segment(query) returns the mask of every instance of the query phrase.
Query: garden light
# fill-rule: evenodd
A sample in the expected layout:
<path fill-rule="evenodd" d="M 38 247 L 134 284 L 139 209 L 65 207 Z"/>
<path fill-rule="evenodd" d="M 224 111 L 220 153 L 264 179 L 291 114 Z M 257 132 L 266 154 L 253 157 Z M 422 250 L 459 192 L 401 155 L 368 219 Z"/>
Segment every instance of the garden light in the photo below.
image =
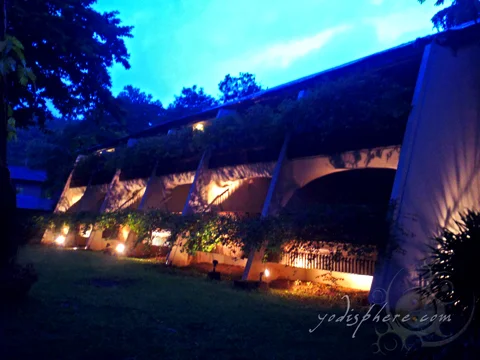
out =
<path fill-rule="evenodd" d="M 266 278 L 267 276 L 267 279 L 270 275 L 270 271 L 267 269 L 265 269 L 264 274 Z"/>
<path fill-rule="evenodd" d="M 55 239 L 55 243 L 58 245 L 64 245 L 66 240 L 66 239 L 64 235 L 60 235 Z"/>
<path fill-rule="evenodd" d="M 123 254 L 125 250 L 125 245 L 123 244 L 118 244 L 116 248 L 116 252 L 120 254 Z"/>

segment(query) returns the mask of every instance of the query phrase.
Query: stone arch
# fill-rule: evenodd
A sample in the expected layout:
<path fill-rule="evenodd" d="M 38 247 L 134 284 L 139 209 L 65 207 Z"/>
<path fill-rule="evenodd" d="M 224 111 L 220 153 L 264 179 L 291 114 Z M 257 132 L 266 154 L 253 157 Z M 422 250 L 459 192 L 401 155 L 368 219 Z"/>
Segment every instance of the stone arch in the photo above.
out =
<path fill-rule="evenodd" d="M 235 187 L 231 187 L 224 198 L 220 197 L 218 204 L 218 211 L 223 212 L 261 213 L 268 191 L 271 181 L 271 177 L 253 177 L 251 178 L 243 179 L 237 182 Z"/>
<path fill-rule="evenodd" d="M 278 209 L 283 208 L 289 201 L 297 189 L 304 187 L 309 183 L 319 178 L 332 174 L 351 170 L 366 169 L 389 169 L 396 170 L 398 165 L 400 149 L 399 147 L 387 147 L 374 149 L 353 151 L 340 154 L 336 156 L 322 156 L 308 157 L 289 160 L 282 172 L 282 178 L 280 187 L 275 202 L 274 207 Z"/>
<path fill-rule="evenodd" d="M 289 211 L 293 211 L 304 208 L 306 206 L 316 204 L 341 204 L 364 205 L 372 206 L 386 211 L 388 206 L 393 186 L 396 170 L 389 168 L 361 168 L 338 171 L 316 178 L 294 192 L 288 201 L 284 208 Z"/>
<path fill-rule="evenodd" d="M 175 187 L 171 190 L 168 196 L 168 200 L 165 202 L 164 207 L 166 211 L 171 212 L 177 213 L 181 213 L 187 200 L 191 186 L 190 182 L 186 184 L 182 184 Z"/>

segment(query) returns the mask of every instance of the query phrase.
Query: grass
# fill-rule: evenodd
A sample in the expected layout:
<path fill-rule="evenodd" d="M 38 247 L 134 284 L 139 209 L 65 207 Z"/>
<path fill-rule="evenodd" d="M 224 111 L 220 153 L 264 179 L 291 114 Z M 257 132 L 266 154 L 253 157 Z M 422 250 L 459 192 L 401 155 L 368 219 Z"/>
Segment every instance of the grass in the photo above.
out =
<path fill-rule="evenodd" d="M 352 339 L 353 328 L 343 323 L 325 322 L 311 334 L 308 330 L 318 325 L 318 314 L 335 313 L 339 315 L 345 311 L 345 304 L 337 309 L 329 308 L 314 297 L 279 291 L 249 293 L 232 288 L 231 282 L 211 282 L 198 272 L 168 268 L 150 263 L 110 257 L 98 253 L 69 251 L 36 246 L 23 249 L 21 260 L 33 262 L 40 275 L 39 281 L 32 289 L 28 302 L 14 308 L 3 308 L 0 313 L 0 359 L 201 359 L 369 359 L 374 357 L 371 345 L 376 340 L 373 325 L 364 325 Z"/>

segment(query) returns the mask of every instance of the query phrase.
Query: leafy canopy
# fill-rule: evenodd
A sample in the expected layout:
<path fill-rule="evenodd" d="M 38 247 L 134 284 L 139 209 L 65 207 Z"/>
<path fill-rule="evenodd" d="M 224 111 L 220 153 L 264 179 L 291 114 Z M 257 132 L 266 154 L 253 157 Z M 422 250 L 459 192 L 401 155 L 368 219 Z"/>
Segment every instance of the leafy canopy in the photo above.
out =
<path fill-rule="evenodd" d="M 204 92 L 204 88 L 195 85 L 187 89 L 186 87 L 182 88 L 180 95 L 176 96 L 172 104 L 169 105 L 168 109 L 170 117 L 179 117 L 184 116 L 198 112 L 214 106 L 218 105 L 218 101 L 213 97 Z"/>
<path fill-rule="evenodd" d="M 128 60 L 129 56 L 123 39 L 131 37 L 131 26 L 122 26 L 117 12 L 98 13 L 93 7 L 97 0 L 11 0 L 9 4 L 7 33 L 13 34 L 24 45 L 24 52 L 36 77 L 36 89 L 32 86 L 25 87 L 15 86 L 9 89 L 9 101 L 15 111 L 15 117 L 20 126 L 31 124 L 33 118 L 40 124 L 52 116 L 51 104 L 66 118 L 80 118 L 91 114 L 97 116 L 105 111 L 115 113 L 117 105 L 110 92 L 111 80 L 108 70 L 114 63 L 120 63 L 126 68 L 130 67 Z"/>
<path fill-rule="evenodd" d="M 472 21 L 477 21 L 480 13 L 480 0 L 450 0 L 446 2 L 451 4 L 445 7 L 434 15 L 431 21 L 438 30 L 444 30 Z M 435 0 L 435 6 L 444 6 L 446 1 L 444 0 Z M 422 4 L 426 2 L 426 0 L 417 0 Z"/>
<path fill-rule="evenodd" d="M 218 86 L 221 93 L 222 94 L 220 100 L 225 103 L 226 102 L 239 99 L 246 96 L 253 94 L 262 90 L 262 87 L 256 82 L 255 75 L 248 73 L 243 73 L 241 72 L 238 77 L 233 77 L 229 74 L 226 75 L 224 79 L 220 82 Z"/>

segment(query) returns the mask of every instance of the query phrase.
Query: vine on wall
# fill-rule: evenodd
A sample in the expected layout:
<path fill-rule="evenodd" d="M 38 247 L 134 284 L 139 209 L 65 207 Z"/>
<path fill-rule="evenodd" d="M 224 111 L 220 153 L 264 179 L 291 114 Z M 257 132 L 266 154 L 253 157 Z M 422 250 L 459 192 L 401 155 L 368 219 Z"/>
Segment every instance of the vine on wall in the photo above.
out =
<path fill-rule="evenodd" d="M 384 219 L 384 213 L 376 212 L 366 208 L 357 206 L 327 207 L 313 207 L 298 214 L 284 214 L 263 218 L 258 215 L 251 216 L 241 215 L 223 215 L 207 213 L 184 216 L 159 210 L 144 211 L 134 210 L 125 210 L 100 214 L 83 212 L 74 214 L 61 213 L 37 219 L 55 232 L 60 232 L 63 227 L 67 226 L 71 229 L 87 228 L 91 225 L 98 229 L 104 229 L 127 225 L 137 236 L 136 244 L 151 240 L 153 231 L 160 229 L 171 231 L 170 244 L 180 237 L 184 240 L 182 249 L 190 254 L 200 251 L 211 252 L 220 244 L 233 250 L 240 248 L 246 253 L 253 249 L 260 249 L 267 241 L 269 253 L 308 251 L 327 248 L 334 252 L 345 252 L 358 255 L 372 254 L 379 243 L 385 241 L 388 227 Z"/>
<path fill-rule="evenodd" d="M 203 131 L 196 131 L 189 127 L 176 130 L 169 134 L 140 139 L 132 146 L 118 147 L 115 152 L 102 155 L 108 157 L 108 161 L 104 161 L 104 166 L 120 168 L 130 178 L 148 177 L 156 164 L 165 161 L 178 161 L 201 155 L 203 151 L 210 148 L 218 152 L 228 152 L 252 148 L 266 148 L 281 144 L 287 130 L 299 135 L 300 145 L 308 147 L 307 140 L 311 139 L 315 147 L 320 146 L 322 151 L 341 151 L 342 147 L 347 147 L 359 139 L 362 146 L 371 141 L 373 147 L 379 139 L 392 138 L 391 142 L 401 141 L 409 112 L 412 89 L 398 84 L 394 80 L 369 74 L 358 74 L 332 81 L 326 81 L 318 84 L 299 100 L 288 98 L 275 105 L 256 104 L 235 115 L 228 116 L 216 120 Z M 98 166 L 98 155 L 94 154 L 89 156 L 76 172 L 88 172 Z"/>

